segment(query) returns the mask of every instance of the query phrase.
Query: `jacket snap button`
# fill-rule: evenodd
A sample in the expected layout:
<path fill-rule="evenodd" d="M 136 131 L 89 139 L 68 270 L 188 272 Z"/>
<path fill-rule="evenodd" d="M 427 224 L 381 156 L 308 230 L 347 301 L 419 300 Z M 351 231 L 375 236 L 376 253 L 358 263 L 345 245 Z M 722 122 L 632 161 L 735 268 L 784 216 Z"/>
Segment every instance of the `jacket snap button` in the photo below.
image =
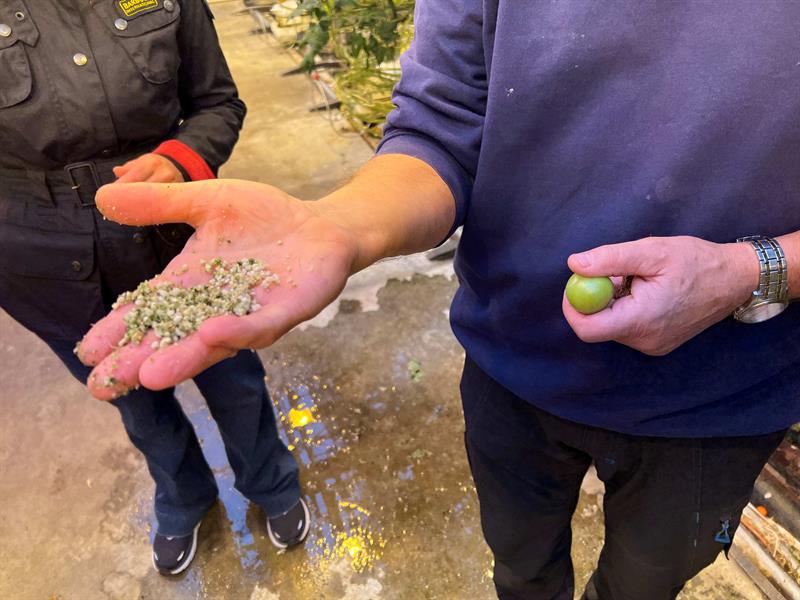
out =
<path fill-rule="evenodd" d="M 133 240 L 136 244 L 140 244 L 144 243 L 145 239 L 145 238 L 144 234 L 140 232 L 137 232 L 133 234 Z"/>
<path fill-rule="evenodd" d="M 72 261 L 71 266 L 73 270 L 73 271 L 78 272 L 82 270 L 82 266 L 81 262 L 77 261 Z"/>
<path fill-rule="evenodd" d="M 25 15 L 23 12 L 19 11 L 15 13 L 15 16 L 18 21 L 22 21 L 25 19 Z"/>
<path fill-rule="evenodd" d="M 11 35 L 12 31 L 11 27 L 9 25 L 5 24 L 0 24 L 0 37 L 8 37 Z"/>
<path fill-rule="evenodd" d="M 164 0 L 164 9 L 170 12 L 174 10 L 174 4 L 172 0 Z"/>
<path fill-rule="evenodd" d="M 81 53 L 76 53 L 73 57 L 73 62 L 78 66 L 83 66 L 87 64 L 88 62 L 88 58 L 85 54 Z"/>
<path fill-rule="evenodd" d="M 119 18 L 114 21 L 114 25 L 117 30 L 122 31 L 126 30 L 128 26 L 128 22 L 125 19 Z"/>

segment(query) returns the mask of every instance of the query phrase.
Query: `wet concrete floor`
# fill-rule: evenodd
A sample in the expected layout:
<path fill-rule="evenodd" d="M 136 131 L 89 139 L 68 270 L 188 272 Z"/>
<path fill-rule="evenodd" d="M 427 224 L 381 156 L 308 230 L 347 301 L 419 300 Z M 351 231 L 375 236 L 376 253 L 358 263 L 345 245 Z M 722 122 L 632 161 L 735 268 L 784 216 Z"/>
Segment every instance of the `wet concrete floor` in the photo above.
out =
<path fill-rule="evenodd" d="M 197 558 L 188 573 L 170 580 L 156 575 L 150 563 L 152 484 L 142 459 L 128 442 L 114 408 L 92 400 L 39 341 L 0 312 L 0 390 L 3 412 L 0 433 L 0 600 L 323 600 L 489 600 L 491 559 L 480 533 L 476 500 L 462 446 L 462 418 L 457 386 L 463 354 L 450 332 L 446 312 L 456 284 L 449 266 L 415 259 L 386 262 L 358 276 L 338 304 L 312 326 L 294 332 L 262 353 L 281 433 L 302 467 L 302 482 L 315 521 L 305 546 L 279 555 L 267 541 L 263 514 L 237 494 L 216 428 L 192 382 L 182 385 L 177 393 L 197 432 L 220 487 L 220 501 L 203 523 Z M 336 133 L 322 117 L 305 113 L 312 90 L 303 78 L 281 79 L 278 74 L 295 64 L 269 37 L 250 35 L 250 17 L 232 15 L 239 2 L 214 2 L 221 39 L 250 112 L 243 139 L 224 174 L 273 183 L 303 197 L 315 198 L 352 174 L 370 153 L 361 140 Z M 579 588 L 589 576 L 602 542 L 601 485 L 589 477 L 575 516 L 574 560 Z M 755 599 L 761 597 L 734 564 L 721 560 L 689 584 L 681 599 Z"/>

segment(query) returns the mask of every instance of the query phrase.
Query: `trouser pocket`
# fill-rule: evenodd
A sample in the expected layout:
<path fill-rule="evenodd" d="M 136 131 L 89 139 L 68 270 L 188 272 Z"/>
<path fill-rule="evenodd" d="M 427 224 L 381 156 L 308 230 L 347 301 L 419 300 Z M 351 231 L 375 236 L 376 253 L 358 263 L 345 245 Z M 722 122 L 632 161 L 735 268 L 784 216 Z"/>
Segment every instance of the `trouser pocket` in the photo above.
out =
<path fill-rule="evenodd" d="M 632 467 L 614 472 L 598 471 L 606 483 L 605 508 L 606 540 L 591 587 L 599 597 L 626 600 L 670 600 L 676 598 L 686 582 L 715 560 L 719 553 L 729 549 L 758 474 L 783 437 L 783 431 L 767 435 L 729 438 L 681 439 L 640 438 L 626 446 L 627 451 L 639 453 L 639 459 L 627 461 Z"/>
<path fill-rule="evenodd" d="M 161 272 L 181 251 L 194 230 L 189 225 L 173 224 L 156 227 L 130 227 L 104 220 L 97 214 L 96 221 L 98 256 L 98 263 L 108 303 L 112 303 L 120 293 L 134 289 L 141 282 L 152 278 Z"/>

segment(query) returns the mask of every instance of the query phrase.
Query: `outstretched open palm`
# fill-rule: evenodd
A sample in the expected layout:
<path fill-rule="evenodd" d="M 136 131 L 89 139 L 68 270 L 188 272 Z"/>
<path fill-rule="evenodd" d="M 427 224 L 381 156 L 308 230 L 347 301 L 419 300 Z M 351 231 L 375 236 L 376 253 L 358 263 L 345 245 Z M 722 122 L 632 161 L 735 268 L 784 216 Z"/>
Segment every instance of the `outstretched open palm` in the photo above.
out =
<path fill-rule="evenodd" d="M 150 331 L 141 343 L 117 346 L 127 327 L 122 318 L 130 307 L 123 306 L 111 312 L 87 333 L 78 349 L 79 359 L 95 368 L 89 380 L 90 392 L 99 399 L 111 399 L 140 384 L 152 389 L 163 389 L 192 376 L 241 349 L 266 347 L 297 324 L 314 316 L 340 293 L 356 259 L 357 247 L 347 232 L 315 211 L 311 202 L 303 202 L 269 186 L 237 180 L 218 180 L 184 184 L 112 184 L 101 189 L 97 197 L 97 206 L 108 219 L 131 225 L 184 222 L 194 226 L 196 231 L 183 250 L 156 279 L 186 287 L 206 282 L 210 277 L 201 263 L 218 258 L 232 262 L 245 258 L 255 258 L 280 277 L 280 286 L 254 288 L 260 309 L 244 317 L 222 316 L 209 319 L 195 332 L 174 345 L 158 350 L 150 348 L 155 334 Z"/>

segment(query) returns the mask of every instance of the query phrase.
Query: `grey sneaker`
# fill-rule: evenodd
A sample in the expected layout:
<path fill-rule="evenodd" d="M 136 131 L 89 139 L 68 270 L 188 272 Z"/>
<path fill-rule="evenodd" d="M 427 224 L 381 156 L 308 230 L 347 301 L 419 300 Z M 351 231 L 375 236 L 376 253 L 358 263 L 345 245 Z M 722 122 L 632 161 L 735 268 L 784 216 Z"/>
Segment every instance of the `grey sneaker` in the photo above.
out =
<path fill-rule="evenodd" d="M 187 569 L 196 554 L 198 534 L 200 522 L 194 528 L 192 533 L 185 536 L 169 537 L 156 533 L 153 544 L 153 565 L 161 575 L 176 575 Z"/>
<path fill-rule="evenodd" d="M 267 519 L 267 529 L 270 541 L 279 549 L 285 549 L 289 547 L 297 545 L 303 542 L 307 536 L 310 528 L 310 515 L 308 507 L 305 501 L 301 498 L 294 506 L 284 513 Z"/>

